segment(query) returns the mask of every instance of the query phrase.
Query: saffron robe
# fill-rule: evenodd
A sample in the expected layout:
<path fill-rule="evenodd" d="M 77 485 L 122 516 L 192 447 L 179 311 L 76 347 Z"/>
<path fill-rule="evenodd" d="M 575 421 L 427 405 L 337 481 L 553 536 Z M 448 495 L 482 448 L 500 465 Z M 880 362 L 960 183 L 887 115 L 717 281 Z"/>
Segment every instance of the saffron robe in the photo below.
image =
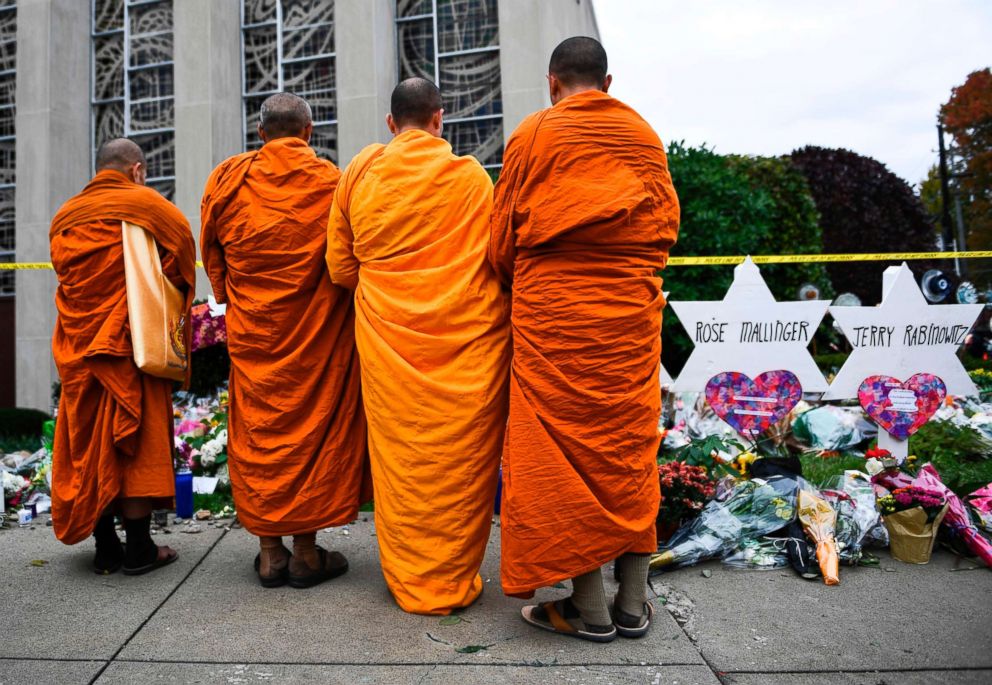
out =
<path fill-rule="evenodd" d="M 406 612 L 444 614 L 475 601 L 484 586 L 478 572 L 488 542 L 506 414 L 506 389 L 509 359 L 508 303 L 487 260 L 488 222 L 492 204 L 492 182 L 475 158 L 453 156 L 449 143 L 418 129 L 400 134 L 386 146 L 374 145 L 363 150 L 345 170 L 330 216 L 327 260 L 333 282 L 355 289 L 356 323 L 375 492 L 375 516 L 382 571 L 396 601 Z"/>
<path fill-rule="evenodd" d="M 501 516 L 501 581 L 506 594 L 529 598 L 535 589 L 587 573 L 627 552 L 646 553 L 656 550 L 655 522 L 660 498 L 657 470 L 661 312 L 664 302 L 659 275 L 677 235 L 679 208 L 661 141 L 648 124 L 627 106 L 603 92 L 579 92 L 526 119 L 508 140 L 492 216 L 490 258 L 505 285 L 512 287 L 513 362 L 510 385 L 510 415 L 503 455 L 503 498 Z"/>
<path fill-rule="evenodd" d="M 331 162 L 319 159 L 306 142 L 297 138 L 281 138 L 221 163 L 208 179 L 201 207 L 201 253 L 217 302 L 227 303 L 226 322 L 231 363 L 228 458 L 233 494 L 241 523 L 254 535 L 271 537 L 306 533 L 354 521 L 359 505 L 368 499 L 366 428 L 360 393 L 358 360 L 354 340 L 354 311 L 351 292 L 331 284 L 325 263 L 327 217 L 340 172 Z"/>
<path fill-rule="evenodd" d="M 55 535 L 67 545 L 82 541 L 92 533 L 97 520 L 117 498 L 153 497 L 159 506 L 170 506 L 174 494 L 171 380 L 145 375 L 134 364 L 127 305 L 122 242 L 122 220 L 142 226 L 155 237 L 165 275 L 186 294 L 187 322 L 195 286 L 195 247 L 188 223 L 179 210 L 155 190 L 134 183 L 117 170 L 98 171 L 82 192 L 65 203 L 53 218 L 50 233 L 51 258 L 58 280 L 56 295 L 57 319 L 52 341 L 53 356 L 61 379 L 61 391 L 53 450 L 52 479 L 52 516 Z M 186 325 L 186 351 L 191 342 Z"/>

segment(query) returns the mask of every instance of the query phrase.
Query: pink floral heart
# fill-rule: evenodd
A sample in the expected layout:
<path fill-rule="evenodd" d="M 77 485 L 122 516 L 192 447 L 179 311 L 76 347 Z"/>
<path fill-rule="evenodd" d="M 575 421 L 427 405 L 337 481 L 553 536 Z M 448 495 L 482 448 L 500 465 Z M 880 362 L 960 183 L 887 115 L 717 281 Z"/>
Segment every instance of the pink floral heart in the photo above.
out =
<path fill-rule="evenodd" d="M 787 414 L 801 399 L 802 391 L 800 382 L 794 374 L 785 370 L 766 371 L 752 380 L 747 374 L 736 372 L 724 372 L 713 377 L 708 381 L 705 391 L 705 398 L 717 415 L 745 437 L 751 438 L 762 433 Z"/>
<path fill-rule="evenodd" d="M 940 407 L 946 395 L 946 386 L 940 378 L 928 373 L 917 373 L 904 382 L 893 377 L 884 375 L 870 376 L 863 381 L 858 392 L 859 401 L 867 414 L 882 428 L 895 438 L 906 439 L 926 423 Z"/>

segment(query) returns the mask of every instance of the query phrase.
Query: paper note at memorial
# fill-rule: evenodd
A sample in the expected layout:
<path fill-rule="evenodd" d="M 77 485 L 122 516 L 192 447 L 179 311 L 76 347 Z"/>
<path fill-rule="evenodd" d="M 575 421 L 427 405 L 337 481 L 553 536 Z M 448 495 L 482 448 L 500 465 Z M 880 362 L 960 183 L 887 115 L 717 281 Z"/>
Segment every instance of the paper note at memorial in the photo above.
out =
<path fill-rule="evenodd" d="M 829 310 L 854 349 L 822 399 L 842 399 L 855 398 L 863 381 L 870 376 L 890 376 L 903 382 L 918 374 L 931 374 L 942 379 L 949 394 L 964 396 L 977 394 L 977 390 L 956 354 L 982 310 L 983 305 L 931 305 L 926 300 L 906 263 L 899 267 L 891 267 L 885 271 L 890 285 L 885 291 L 881 305 L 877 307 L 832 306 Z M 899 402 L 900 395 L 889 395 L 890 401 Z"/>
<path fill-rule="evenodd" d="M 738 372 L 754 378 L 767 371 L 782 370 L 795 374 L 805 392 L 823 392 L 828 385 L 809 352 L 808 346 L 829 305 L 827 300 L 777 302 L 764 280 L 757 266 L 748 258 L 735 268 L 733 282 L 722 301 L 674 301 L 670 304 L 696 346 L 675 382 L 673 390 L 702 392 L 711 378 L 723 372 Z"/>

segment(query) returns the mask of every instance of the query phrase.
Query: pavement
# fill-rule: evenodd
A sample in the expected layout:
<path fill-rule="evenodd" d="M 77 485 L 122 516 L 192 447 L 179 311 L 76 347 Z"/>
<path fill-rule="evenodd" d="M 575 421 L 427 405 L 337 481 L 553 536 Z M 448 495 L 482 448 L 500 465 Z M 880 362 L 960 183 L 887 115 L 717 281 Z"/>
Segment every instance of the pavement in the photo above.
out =
<path fill-rule="evenodd" d="M 260 588 L 252 572 L 257 540 L 229 521 L 200 525 L 199 533 L 184 533 L 185 525 L 171 525 L 155 539 L 180 551 L 178 562 L 144 577 L 98 576 L 90 571 L 91 542 L 67 548 L 55 540 L 50 527 L 0 528 L 0 684 L 85 683 L 384 683 L 401 685 L 462 683 L 665 684 L 853 684 L 992 683 L 992 572 L 939 550 L 925 567 L 894 561 L 883 551 L 880 568 L 841 568 L 841 586 L 803 581 L 789 571 L 735 571 L 714 562 L 653 577 L 651 594 L 657 613 L 648 637 L 599 645 L 537 631 L 519 620 L 521 602 L 501 594 L 498 575 L 499 529 L 494 527 L 482 573 L 486 582 L 484 596 L 455 620 L 405 614 L 391 600 L 380 571 L 372 516 L 364 513 L 356 523 L 318 533 L 319 544 L 342 551 L 352 563 L 347 575 L 310 590 Z M 540 601 L 567 594 L 565 589 L 550 588 L 537 594 Z"/>

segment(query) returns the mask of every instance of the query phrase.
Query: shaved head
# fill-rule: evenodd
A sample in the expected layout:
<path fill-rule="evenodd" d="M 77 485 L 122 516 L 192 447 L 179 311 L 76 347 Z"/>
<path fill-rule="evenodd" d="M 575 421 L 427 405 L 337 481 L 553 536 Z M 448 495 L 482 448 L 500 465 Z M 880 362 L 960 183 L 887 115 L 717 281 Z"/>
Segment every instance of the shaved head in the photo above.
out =
<path fill-rule="evenodd" d="M 104 142 L 98 149 L 95 164 L 96 170 L 113 169 L 118 171 L 125 172 L 136 164 L 145 164 L 145 158 L 141 148 L 129 138 L 116 138 Z"/>
<path fill-rule="evenodd" d="M 434 115 L 442 109 L 442 103 L 440 91 L 435 84 L 428 80 L 417 77 L 413 77 L 400 82 L 393 90 L 391 98 L 391 116 L 397 126 L 425 126 L 430 123 Z"/>
<path fill-rule="evenodd" d="M 605 83 L 608 72 L 607 54 L 599 41 L 591 37 L 577 36 L 565 40 L 556 47 L 550 58 L 549 73 L 555 76 L 566 87 L 587 86 L 593 88 L 601 88 Z"/>
<path fill-rule="evenodd" d="M 291 93 L 281 92 L 268 97 L 261 105 L 259 127 L 266 140 L 289 137 L 309 138 L 307 131 L 308 127 L 312 125 L 312 111 L 310 105 L 302 98 Z"/>

